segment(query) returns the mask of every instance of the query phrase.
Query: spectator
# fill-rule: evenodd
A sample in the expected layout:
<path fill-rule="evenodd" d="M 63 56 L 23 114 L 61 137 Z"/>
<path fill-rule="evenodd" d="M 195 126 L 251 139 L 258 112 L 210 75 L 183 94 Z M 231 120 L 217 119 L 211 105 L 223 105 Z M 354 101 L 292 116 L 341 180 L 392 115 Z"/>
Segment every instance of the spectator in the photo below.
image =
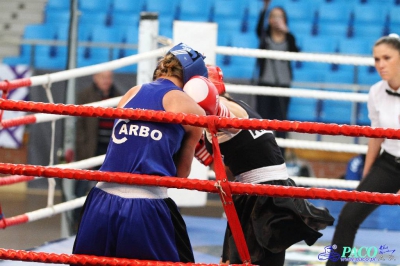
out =
<path fill-rule="evenodd" d="M 400 96 L 399 92 L 400 84 L 400 40 L 399 35 L 395 34 L 379 38 L 374 45 L 373 50 L 373 55 L 375 63 L 375 67 L 382 80 L 371 86 L 368 97 L 368 113 L 372 127 L 399 129 L 400 105 Z M 368 148 L 365 160 L 362 180 L 355 191 L 362 191 L 386 193 L 397 193 L 400 188 L 400 140 L 381 138 L 370 138 L 368 144 Z M 355 237 L 360 224 L 380 205 L 354 202 L 348 202 L 344 206 L 340 213 L 337 226 L 331 243 L 337 247 L 335 251 L 342 255 L 344 247 L 353 247 Z M 348 265 L 348 261 L 341 261 L 340 259 L 336 261 L 328 260 L 327 265 Z"/>
<path fill-rule="evenodd" d="M 113 126 L 113 119 L 101 118 L 88 118 L 82 117 L 77 120 L 76 149 L 76 160 L 81 160 L 105 154 L 107 149 Z M 86 88 L 78 94 L 76 103 L 80 105 L 88 103 L 95 102 L 120 96 L 123 94 L 114 86 L 113 71 L 105 71 L 93 75 L 93 81 L 92 85 Z"/>
<path fill-rule="evenodd" d="M 76 124 L 76 152 L 75 160 L 79 161 L 85 159 L 91 158 L 100 155 L 105 155 L 113 127 L 113 119 L 85 117 L 78 117 Z M 120 96 L 123 94 L 114 86 L 113 71 L 105 71 L 93 75 L 92 79 L 93 81 L 91 85 L 78 93 L 76 104 L 82 105 L 83 104 L 96 102 Z M 94 184 L 93 182 L 82 180 L 69 180 L 65 182 L 63 180 L 63 184 L 64 199 L 69 200 L 85 196 Z M 71 235 L 76 234 L 78 226 L 78 221 L 82 208 L 75 208 L 72 212 L 67 214 L 69 229 Z M 66 186 L 66 182 L 71 183 Z M 97 166 L 95 170 L 100 169 Z"/>
<path fill-rule="evenodd" d="M 113 257 L 174 262 L 194 262 L 194 256 L 184 221 L 174 201 L 168 196 L 166 187 L 121 184 L 109 182 L 99 182 L 90 191 L 86 201 L 82 217 L 74 244 L 73 253 Z M 190 172 L 196 144 L 198 143 L 202 132 L 202 128 L 186 125 L 138 120 L 116 119 L 106 157 L 99 171 L 128 173 L 187 178 Z M 182 91 L 183 85 L 194 75 L 208 76 L 203 55 L 182 43 L 173 47 L 159 62 L 154 73 L 155 81 L 133 87 L 123 96 L 118 106 L 120 108 L 143 109 L 200 115 L 206 114 L 191 98 Z"/>
<path fill-rule="evenodd" d="M 281 51 L 298 52 L 295 37 L 289 31 L 287 18 L 285 10 L 280 7 L 274 7 L 269 11 L 267 28 L 265 30 L 264 25 L 265 18 L 268 12 L 269 0 L 264 0 L 264 7 L 260 13 L 256 31 L 259 38 L 259 49 L 263 49 Z M 290 87 L 292 80 L 292 71 L 290 61 L 258 58 L 256 63 L 257 75 L 257 79 L 256 84 L 260 86 L 283 87 Z M 286 120 L 289 101 L 290 97 L 283 97 L 256 95 L 256 104 L 257 112 L 265 119 L 269 119 Z M 286 132 L 276 132 L 276 137 L 286 138 Z M 284 149 L 281 150 L 284 156 Z"/>

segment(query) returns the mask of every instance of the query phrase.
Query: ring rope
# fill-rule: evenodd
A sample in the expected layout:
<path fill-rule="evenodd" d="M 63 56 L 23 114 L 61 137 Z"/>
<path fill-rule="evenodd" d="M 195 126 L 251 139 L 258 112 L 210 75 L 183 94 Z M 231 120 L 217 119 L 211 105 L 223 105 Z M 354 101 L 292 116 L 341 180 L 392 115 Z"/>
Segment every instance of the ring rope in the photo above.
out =
<path fill-rule="evenodd" d="M 196 190 L 218 194 L 219 190 L 216 186 L 216 181 L 209 180 L 189 179 L 183 179 L 174 177 L 162 176 L 133 174 L 122 172 L 105 172 L 92 170 L 66 169 L 60 170 L 60 168 L 54 167 L 39 166 L 19 164 L 0 163 L 0 173 L 7 174 L 33 176 L 41 176 L 46 178 L 53 177 L 72 179 L 95 181 L 111 182 L 123 184 L 133 184 L 140 185 L 161 186 L 169 188 Z M 246 194 L 259 196 L 264 195 L 275 197 L 290 197 L 316 199 L 322 199 L 338 201 L 365 202 L 364 203 L 395 205 L 400 204 L 400 194 L 338 190 L 334 189 L 314 188 L 292 187 L 269 185 L 250 184 L 234 182 L 229 182 L 232 194 Z"/>
<path fill-rule="evenodd" d="M 368 94 L 364 93 L 339 92 L 329 91 L 323 91 L 306 89 L 294 88 L 275 87 L 263 86 L 237 85 L 226 83 L 226 89 L 228 93 L 246 94 L 255 95 L 267 95 L 276 96 L 291 97 L 310 98 L 319 99 L 336 100 L 356 102 L 368 102 Z"/>
<path fill-rule="evenodd" d="M 20 87 L 27 86 L 35 86 L 42 85 L 47 83 L 48 79 L 47 75 L 50 76 L 53 83 L 63 81 L 68 79 L 75 78 L 92 75 L 103 71 L 116 69 L 133 64 L 146 59 L 156 58 L 165 54 L 167 47 L 163 47 L 152 51 L 126 57 L 95 65 L 72 69 L 62 71 L 49 74 L 35 76 L 28 78 L 18 79 L 8 82 L 0 81 L 0 90 L 12 90 Z"/>
<path fill-rule="evenodd" d="M 303 133 L 309 133 L 329 135 L 339 135 L 361 137 L 400 139 L 400 129 L 368 127 L 368 126 L 328 124 L 311 122 L 285 121 L 261 119 L 244 119 L 219 117 L 214 120 L 214 116 L 201 116 L 190 114 L 176 113 L 150 110 L 136 109 L 93 107 L 89 106 L 41 103 L 7 100 L 0 99 L 0 109 L 58 114 L 76 116 L 113 118 L 150 121 L 157 122 L 164 122 L 204 127 L 208 127 L 209 124 L 215 122 L 219 128 L 228 128 L 251 129 L 255 130 L 266 129 L 284 131 L 291 131 Z"/>
<path fill-rule="evenodd" d="M 361 65 L 374 66 L 374 61 L 372 57 L 360 56 L 354 56 L 331 54 L 314 53 L 294 52 L 277 51 L 262 49 L 258 49 L 244 48 L 221 46 L 217 46 L 215 52 L 218 54 L 234 56 L 242 56 L 275 59 L 279 60 L 298 61 L 305 61 L 327 63 L 342 64 Z"/>
<path fill-rule="evenodd" d="M 290 176 L 295 181 L 297 185 L 302 186 L 324 187 L 327 188 L 331 187 L 336 188 L 354 189 L 358 185 L 359 181 L 349 180 L 343 180 L 328 178 L 302 177 Z M 74 168 L 79 169 L 88 169 L 99 166 L 104 162 L 105 155 L 101 155 L 95 157 L 65 164 L 59 164 L 53 166 L 62 169 L 70 169 Z M 9 185 L 17 183 L 41 179 L 42 177 L 38 176 L 36 177 L 19 175 L 13 176 L 7 176 L 0 178 L 0 186 Z M 215 173 L 210 170 L 207 177 L 215 178 Z"/>
<path fill-rule="evenodd" d="M 243 264 L 247 264 L 251 262 L 250 254 L 238 215 L 237 214 L 236 210 L 232 196 L 232 192 L 230 184 L 227 177 L 219 146 L 218 139 L 217 140 L 218 125 L 217 123 L 218 117 L 214 116 L 212 122 L 208 127 L 212 137 L 212 143 L 214 163 L 214 170 L 216 174 L 216 178 L 217 182 L 215 185 L 218 190 L 220 198 L 223 204 L 224 209 L 230 228 L 235 229 L 231 231 L 233 237 L 240 257 Z"/>
<path fill-rule="evenodd" d="M 68 115 L 61 115 L 47 114 L 39 113 L 37 114 L 33 114 L 21 117 L 19 117 L 2 121 L 0 121 L 0 129 L 3 129 L 17 126 L 38 123 L 49 122 L 68 117 Z M 117 97 L 104 100 L 100 101 L 81 105 L 83 106 L 106 107 L 113 107 L 117 106 L 118 102 L 121 100 L 122 96 L 118 97 Z"/>
<path fill-rule="evenodd" d="M 171 266 L 175 265 L 180 266 L 195 266 L 199 265 L 206 266 L 217 266 L 221 264 L 211 264 L 197 263 L 165 262 L 146 260 L 141 260 L 120 258 L 102 257 L 100 256 L 86 255 L 64 254 L 66 253 L 59 254 L 42 252 L 26 251 L 0 248 L 0 259 L 14 260 L 35 262 L 39 262 L 61 264 L 97 265 L 120 266 L 134 266 L 138 265 L 151 266 Z M 233 265 L 244 265 L 242 264 L 230 264 Z M 252 264 L 245 264 L 250 266 Z"/>
<path fill-rule="evenodd" d="M 81 198 L 72 200 L 49 207 L 42 209 L 40 209 L 10 218 L 5 218 L 3 226 L 0 225 L 0 228 L 5 228 L 8 226 L 20 224 L 35 221 L 41 219 L 47 218 L 59 213 L 66 211 L 72 210 L 76 208 L 82 207 L 86 196 Z M 327 183 L 331 183 L 333 187 L 339 188 L 341 187 L 348 188 L 350 187 L 355 188 L 359 182 L 355 181 L 332 180 L 320 178 L 320 183 L 323 187 Z M 291 178 L 297 183 L 302 183 L 305 185 L 315 185 L 315 181 L 313 181 L 309 178 L 293 177 Z M 28 178 L 33 179 L 36 177 L 28 176 L 17 176 L 25 179 L 26 182 Z M 222 188 L 218 180 L 216 184 L 215 182 L 215 187 L 221 190 Z M 226 202 L 224 199 L 223 201 L 225 204 Z M 1 219 L 4 217 L 0 217 L 0 221 Z"/>
<path fill-rule="evenodd" d="M 217 46 L 215 52 L 218 54 L 244 56 L 285 60 L 309 61 L 341 64 L 364 65 L 373 66 L 374 62 L 372 57 L 353 56 L 330 54 L 313 53 L 272 51 L 259 49 L 240 48 Z M 165 46 L 165 47 L 135 55 L 130 56 L 95 65 L 66 70 L 50 74 L 52 82 L 57 82 L 79 77 L 91 75 L 106 70 L 113 70 L 139 62 L 139 61 L 162 56 L 170 46 Z M 46 75 L 39 75 L 28 78 L 18 79 L 10 81 L 0 81 L 0 90 L 11 90 L 21 87 L 42 85 L 46 83 L 47 79 Z"/>

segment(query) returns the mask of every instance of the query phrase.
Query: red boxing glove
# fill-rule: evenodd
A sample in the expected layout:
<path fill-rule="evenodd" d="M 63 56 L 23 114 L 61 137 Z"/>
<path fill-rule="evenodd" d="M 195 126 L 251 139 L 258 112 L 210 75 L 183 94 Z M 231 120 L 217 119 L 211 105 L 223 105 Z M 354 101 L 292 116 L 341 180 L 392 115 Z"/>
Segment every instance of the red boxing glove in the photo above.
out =
<path fill-rule="evenodd" d="M 221 102 L 219 102 L 218 106 L 218 110 L 216 115 L 218 116 L 225 117 L 231 117 L 229 109 Z"/>
<path fill-rule="evenodd" d="M 206 78 L 201 76 L 194 76 L 187 82 L 183 88 L 183 91 L 189 95 L 192 99 L 204 109 L 207 115 L 217 115 L 219 108 L 219 95 L 217 90 L 214 84 Z"/>
<path fill-rule="evenodd" d="M 201 139 L 199 141 L 195 148 L 195 158 L 201 163 L 206 166 L 210 165 L 213 161 L 213 159 L 212 155 L 208 152 L 206 148 L 205 143 L 204 134 Z"/>
<path fill-rule="evenodd" d="M 218 91 L 218 94 L 221 95 L 225 93 L 226 92 L 225 85 L 223 79 L 223 73 L 221 69 L 217 66 L 209 65 L 207 66 L 208 74 L 208 79 L 214 84 Z"/>

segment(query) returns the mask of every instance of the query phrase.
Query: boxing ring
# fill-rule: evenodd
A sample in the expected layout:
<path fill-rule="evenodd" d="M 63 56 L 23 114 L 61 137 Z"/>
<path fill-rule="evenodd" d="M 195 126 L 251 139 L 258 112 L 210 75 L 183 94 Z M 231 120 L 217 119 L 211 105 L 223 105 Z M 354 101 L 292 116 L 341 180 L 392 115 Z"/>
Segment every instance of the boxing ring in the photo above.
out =
<path fill-rule="evenodd" d="M 400 205 L 400 195 L 350 191 L 357 185 L 358 181 L 333 180 L 318 178 L 293 177 L 299 187 L 289 187 L 232 183 L 227 181 L 217 141 L 213 138 L 213 148 L 215 156 L 215 173 L 215 180 L 192 177 L 188 179 L 121 173 L 116 174 L 91 170 L 85 170 L 102 164 L 105 156 L 99 156 L 81 161 L 64 164 L 43 166 L 20 164 L 0 163 L 0 173 L 10 175 L 0 178 L 0 186 L 31 181 L 42 178 L 49 179 L 49 193 L 47 207 L 12 217 L 3 217 L 0 208 L 0 229 L 31 222 L 69 211 L 82 206 L 85 197 L 57 204 L 53 204 L 54 190 L 53 178 L 113 182 L 128 184 L 159 186 L 218 194 L 231 228 L 242 259 L 249 265 L 249 255 L 242 231 L 232 201 L 232 194 L 265 195 L 279 197 L 295 197 L 315 200 L 344 201 L 353 201 L 385 205 Z M 146 110 L 137 110 L 114 108 L 120 98 L 82 105 L 52 103 L 49 95 L 49 103 L 22 101 L 14 101 L 6 99 L 7 92 L 20 87 L 41 85 L 48 91 L 52 83 L 89 75 L 106 70 L 113 70 L 148 59 L 154 59 L 164 54 L 171 46 L 167 46 L 154 50 L 101 64 L 18 80 L 0 81 L 0 88 L 3 92 L 0 101 L 0 111 L 23 111 L 33 113 L 22 117 L 0 121 L 0 130 L 16 126 L 52 122 L 72 116 L 118 118 L 182 124 L 209 128 L 210 132 L 215 132 L 220 128 L 232 127 L 247 130 L 276 130 L 308 134 L 316 134 L 338 136 L 400 139 L 400 130 L 385 128 L 373 128 L 366 126 L 329 124 L 309 122 L 225 118 L 212 116 L 201 116 Z M 180 265 L 184 263 L 167 263 L 78 255 L 71 255 L 73 238 L 69 238 L 29 251 L 0 248 L 0 264 L 17 265 L 27 262 L 63 264 L 80 263 L 87 265 Z M 340 64 L 373 65 L 372 58 L 301 53 L 278 52 L 230 47 L 216 47 L 215 53 L 236 56 L 262 57 L 285 60 L 310 61 Z M 313 91 L 302 89 L 281 89 L 244 85 L 227 84 L 226 88 L 228 93 L 256 94 L 365 102 L 368 96 L 356 93 Z M 185 217 L 192 243 L 215 244 L 222 244 L 222 239 L 227 220 L 196 217 Z M 279 145 L 283 147 L 355 153 L 366 153 L 366 145 L 332 143 L 289 139 L 277 139 Z M 288 249 L 286 261 L 311 261 L 322 264 L 317 258 L 318 254 L 324 251 L 323 246 L 306 247 L 300 243 Z M 381 238 L 385 243 L 400 249 L 397 239 L 400 233 L 379 231 L 367 234 Z M 219 257 L 202 255 L 194 252 L 199 265 L 217 265 Z M 322 231 L 321 243 L 329 243 L 333 228 L 328 228 Z M 308 255 L 293 255 L 297 250 L 307 250 Z M 365 245 L 367 238 L 356 239 L 356 244 Z M 46 248 L 52 248 L 61 252 L 54 253 Z M 197 230 L 205 230 L 209 235 L 202 234 Z M 198 223 L 211 227 L 199 228 Z M 208 242 L 203 239 L 208 238 Z"/>

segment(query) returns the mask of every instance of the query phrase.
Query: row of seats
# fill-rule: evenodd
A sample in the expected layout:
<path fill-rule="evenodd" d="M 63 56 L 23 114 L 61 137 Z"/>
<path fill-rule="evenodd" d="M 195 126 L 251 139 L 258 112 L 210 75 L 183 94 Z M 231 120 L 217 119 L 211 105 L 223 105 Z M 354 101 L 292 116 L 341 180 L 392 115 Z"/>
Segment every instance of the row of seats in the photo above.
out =
<path fill-rule="evenodd" d="M 371 125 L 368 116 L 367 104 L 365 102 L 359 103 L 354 103 L 349 101 L 331 100 L 324 100 L 309 98 L 291 97 L 288 112 L 288 120 L 296 121 L 320 122 L 325 123 L 346 124 Z M 352 92 L 348 91 L 342 90 L 340 92 Z M 338 92 L 340 90 L 330 90 Z M 353 113 L 355 114 L 353 119 Z"/>
<path fill-rule="evenodd" d="M 350 25 L 344 22 L 321 22 L 317 24 L 313 23 L 309 21 L 298 21 L 300 22 L 292 23 L 289 27 L 291 32 L 296 36 L 318 36 L 339 38 L 354 39 L 364 38 L 373 39 L 378 39 L 379 37 L 387 35 L 392 32 L 397 32 L 400 27 L 400 25 L 389 24 L 385 25 L 374 24 L 367 26 L 364 24 L 356 24 Z"/>
<path fill-rule="evenodd" d="M 285 1 L 272 1 L 272 6 L 282 6 L 286 11 L 289 18 L 290 16 L 290 21 L 306 20 L 313 21 L 317 20 L 320 21 L 344 21 L 348 22 L 381 23 L 388 21 L 399 22 L 398 14 L 397 16 L 400 5 L 394 6 L 381 2 L 376 2 L 369 4 L 355 4 L 355 1 L 338 1 L 324 2 L 324 4 L 318 5 L 311 4 L 306 1 L 295 1 L 287 0 Z"/>

